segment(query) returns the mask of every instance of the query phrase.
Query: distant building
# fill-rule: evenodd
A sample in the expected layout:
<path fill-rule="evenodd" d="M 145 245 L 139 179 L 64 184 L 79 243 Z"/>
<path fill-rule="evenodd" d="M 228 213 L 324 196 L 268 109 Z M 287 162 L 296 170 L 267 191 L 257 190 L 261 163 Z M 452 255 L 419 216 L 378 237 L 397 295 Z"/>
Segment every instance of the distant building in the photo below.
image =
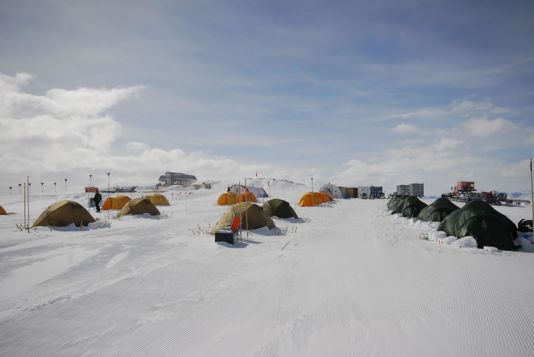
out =
<path fill-rule="evenodd" d="M 193 175 L 184 174 L 184 173 L 165 172 L 165 174 L 159 177 L 159 181 L 160 185 L 164 186 L 175 185 L 189 186 L 196 182 L 197 178 Z"/>
<path fill-rule="evenodd" d="M 358 188 L 356 187 L 348 187 L 338 186 L 341 191 L 342 191 L 344 198 L 357 198 L 359 197 L 358 192 Z"/>
<path fill-rule="evenodd" d="M 409 185 L 409 191 L 411 196 L 420 197 L 424 197 L 424 184 L 422 183 L 413 183 Z"/>
<path fill-rule="evenodd" d="M 359 198 L 379 198 L 383 196 L 383 187 L 381 186 L 359 186 L 357 192 Z"/>
<path fill-rule="evenodd" d="M 398 194 L 405 195 L 410 195 L 410 187 L 411 186 L 402 184 L 403 185 L 397 185 L 396 193 Z"/>
<path fill-rule="evenodd" d="M 407 185 L 403 184 L 401 185 L 397 185 L 397 188 L 396 193 L 399 194 L 414 196 L 419 197 L 423 197 L 424 195 L 424 184 L 422 183 L 414 183 Z"/>

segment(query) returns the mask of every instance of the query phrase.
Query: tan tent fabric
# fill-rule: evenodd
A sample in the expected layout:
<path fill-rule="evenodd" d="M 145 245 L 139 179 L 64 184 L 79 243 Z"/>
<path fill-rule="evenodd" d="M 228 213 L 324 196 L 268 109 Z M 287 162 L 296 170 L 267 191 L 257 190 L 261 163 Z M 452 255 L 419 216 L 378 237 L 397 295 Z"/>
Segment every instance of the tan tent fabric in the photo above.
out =
<path fill-rule="evenodd" d="M 227 210 L 211 230 L 209 234 L 214 234 L 219 230 L 231 225 L 232 221 L 235 216 L 241 216 L 241 228 L 251 230 L 260 228 L 266 226 L 270 229 L 274 228 L 275 224 L 269 216 L 265 214 L 261 207 L 251 202 L 243 202 L 234 205 Z"/>
<path fill-rule="evenodd" d="M 115 196 L 111 196 L 106 199 L 101 209 L 104 210 L 108 210 L 112 209 L 119 210 L 129 201 L 131 200 L 131 198 L 125 195 L 119 195 Z"/>
<path fill-rule="evenodd" d="M 249 191 L 245 191 L 245 192 L 240 193 L 238 198 L 239 202 L 246 202 L 248 201 L 253 202 L 257 202 L 257 198 L 256 197 L 253 193 Z"/>
<path fill-rule="evenodd" d="M 118 212 L 117 217 L 120 217 L 129 214 L 135 215 L 140 214 L 148 213 L 151 215 L 160 215 L 159 211 L 153 203 L 146 197 L 141 197 L 143 198 L 138 198 L 128 201 L 124 207 Z"/>
<path fill-rule="evenodd" d="M 309 207 L 316 206 L 322 203 L 323 201 L 322 195 L 317 196 L 318 193 L 310 192 L 308 192 L 302 196 L 298 204 L 302 207 Z"/>
<path fill-rule="evenodd" d="M 238 203 L 238 196 L 236 193 L 229 191 L 231 192 L 226 192 L 220 195 L 217 201 L 217 204 L 220 205 L 232 205 L 236 203 Z"/>
<path fill-rule="evenodd" d="M 163 205 L 167 206 L 170 205 L 170 204 L 166 197 L 161 194 L 155 193 L 145 196 L 145 198 L 149 199 L 152 203 L 153 204 L 157 206 L 159 205 Z"/>
<path fill-rule="evenodd" d="M 59 226 L 57 227 L 67 226 L 74 223 L 77 227 L 82 225 L 86 226 L 90 223 L 95 222 L 95 220 L 85 208 L 77 202 L 66 200 L 62 200 L 51 205 L 42 212 L 33 225 L 32 228 L 38 226 Z"/>
<path fill-rule="evenodd" d="M 0 207 L 0 215 L 7 215 L 7 213 L 3 207 L 1 205 Z"/>

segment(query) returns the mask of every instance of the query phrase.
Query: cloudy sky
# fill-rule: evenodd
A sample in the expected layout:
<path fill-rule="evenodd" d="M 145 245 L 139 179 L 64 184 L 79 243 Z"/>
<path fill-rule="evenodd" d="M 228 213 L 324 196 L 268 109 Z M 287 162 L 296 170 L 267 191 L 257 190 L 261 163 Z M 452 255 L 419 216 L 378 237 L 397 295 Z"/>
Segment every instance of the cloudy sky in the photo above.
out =
<path fill-rule="evenodd" d="M 150 184 L 165 170 L 190 172 L 202 179 L 239 179 L 256 175 L 291 179 L 307 183 L 310 179 L 347 185 L 384 185 L 387 191 L 402 183 L 424 182 L 427 194 L 446 192 L 458 179 L 475 180 L 479 188 L 512 191 L 529 189 L 528 158 L 534 154 L 534 3 L 530 1 L 174 1 L 0 1 L 0 190 L 4 192 L 30 174 L 32 181 L 54 182 L 66 177 L 81 186 L 87 183 L 90 172 L 99 184 L 107 182 L 105 172 L 111 171 L 114 184 Z"/>

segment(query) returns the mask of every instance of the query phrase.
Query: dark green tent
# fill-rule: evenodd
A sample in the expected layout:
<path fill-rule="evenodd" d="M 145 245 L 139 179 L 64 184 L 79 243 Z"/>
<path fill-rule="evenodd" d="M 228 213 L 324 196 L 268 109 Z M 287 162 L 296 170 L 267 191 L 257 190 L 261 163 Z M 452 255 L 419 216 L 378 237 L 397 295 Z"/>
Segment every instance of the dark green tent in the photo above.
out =
<path fill-rule="evenodd" d="M 407 196 L 403 201 L 403 203 L 401 211 L 402 216 L 405 217 L 410 218 L 417 217 L 421 210 L 428 206 L 427 205 L 427 204 L 423 202 L 418 198 L 414 196 Z"/>
<path fill-rule="evenodd" d="M 270 217 L 275 216 L 281 218 L 291 218 L 289 217 L 299 218 L 295 212 L 288 202 L 284 200 L 278 199 L 271 199 L 263 204 L 263 211 Z"/>
<path fill-rule="evenodd" d="M 400 196 L 400 197 L 393 201 L 390 206 L 389 208 L 392 212 L 392 214 L 402 213 L 402 212 L 405 202 L 410 196 Z"/>
<path fill-rule="evenodd" d="M 407 195 L 402 195 L 396 194 L 388 201 L 387 206 L 389 210 L 393 210 L 393 208 L 397 206 L 401 200 L 402 200 L 409 196 Z"/>
<path fill-rule="evenodd" d="M 469 202 L 463 207 L 451 213 L 442 221 L 438 227 L 438 231 L 443 231 L 450 235 L 460 238 L 467 236 L 473 236 L 476 240 L 479 248 L 486 246 L 492 246 L 502 250 L 513 250 L 517 249 L 513 242 L 517 235 L 517 228 L 515 224 L 505 216 L 483 201 L 478 200 Z"/>
<path fill-rule="evenodd" d="M 447 216 L 452 212 L 459 209 L 459 207 L 453 204 L 449 199 L 443 197 L 436 200 L 431 204 L 421 210 L 417 218 L 424 221 L 440 222 Z"/>

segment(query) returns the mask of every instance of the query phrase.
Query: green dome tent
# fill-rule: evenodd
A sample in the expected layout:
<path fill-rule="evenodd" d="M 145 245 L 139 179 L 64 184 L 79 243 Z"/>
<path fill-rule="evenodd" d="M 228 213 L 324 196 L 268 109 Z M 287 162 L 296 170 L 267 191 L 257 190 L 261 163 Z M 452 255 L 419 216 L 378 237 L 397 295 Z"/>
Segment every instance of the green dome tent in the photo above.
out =
<path fill-rule="evenodd" d="M 392 214 L 401 213 L 404 202 L 409 196 L 405 195 L 398 195 L 388 202 L 388 209 L 392 211 Z"/>
<path fill-rule="evenodd" d="M 466 203 L 462 208 L 455 211 L 450 214 L 442 221 L 438 227 L 438 231 L 443 231 L 450 235 L 460 238 L 467 236 L 473 236 L 477 242 L 479 248 L 486 246 L 492 246 L 502 250 L 513 250 L 517 249 L 513 242 L 517 236 L 517 227 L 512 221 L 485 202 L 478 200 Z"/>
<path fill-rule="evenodd" d="M 290 217 L 298 218 L 297 214 L 287 201 L 279 199 L 271 199 L 263 204 L 263 211 L 270 217 L 275 216 L 281 218 L 292 218 Z"/>
<path fill-rule="evenodd" d="M 427 204 L 423 202 L 418 198 L 414 196 L 407 196 L 403 201 L 402 207 L 400 212 L 404 218 L 405 217 L 410 218 L 417 217 L 421 210 L 428 206 L 427 205 Z"/>
<path fill-rule="evenodd" d="M 436 200 L 431 204 L 421 210 L 417 218 L 424 221 L 440 222 L 447 216 L 451 213 L 459 209 L 459 207 L 453 204 L 449 199 L 443 197 Z"/>

